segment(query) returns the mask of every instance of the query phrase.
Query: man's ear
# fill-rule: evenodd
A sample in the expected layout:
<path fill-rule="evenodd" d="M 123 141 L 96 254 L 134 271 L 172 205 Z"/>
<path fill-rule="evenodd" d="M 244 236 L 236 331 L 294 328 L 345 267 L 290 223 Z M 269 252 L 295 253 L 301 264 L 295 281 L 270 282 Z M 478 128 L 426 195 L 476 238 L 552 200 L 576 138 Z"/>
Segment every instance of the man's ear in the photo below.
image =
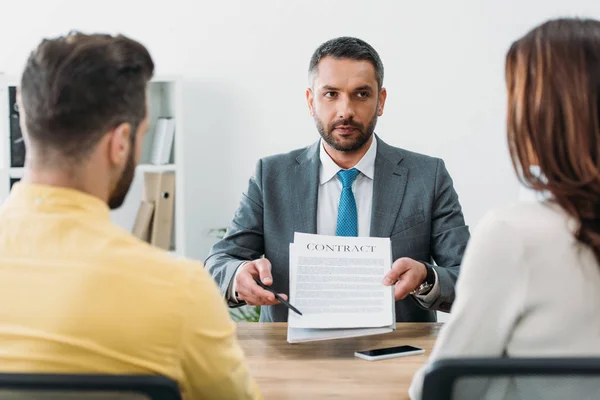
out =
<path fill-rule="evenodd" d="M 134 150 L 131 147 L 131 135 L 133 134 L 131 124 L 127 123 L 121 123 L 108 133 L 109 137 L 108 149 L 110 162 L 115 165 L 124 165 L 126 164 L 129 152 Z"/>
<path fill-rule="evenodd" d="M 19 117 L 19 125 L 24 143 L 26 148 L 32 148 L 28 131 L 27 130 L 27 115 L 23 102 L 20 86 L 16 86 L 16 105 L 18 109 Z M 26 152 L 25 156 L 26 160 L 32 160 L 33 156 L 33 151 L 29 151 L 31 152 Z"/>
<path fill-rule="evenodd" d="M 311 88 L 307 88 L 306 91 L 306 98 L 309 111 L 310 115 L 313 116 L 314 114 L 314 104 L 313 106 L 314 98 L 314 94 L 312 89 Z"/>
<path fill-rule="evenodd" d="M 386 98 L 387 100 L 387 91 L 385 88 L 381 88 L 380 92 L 379 93 L 379 99 L 377 113 L 378 116 L 382 116 L 383 114 Z"/>

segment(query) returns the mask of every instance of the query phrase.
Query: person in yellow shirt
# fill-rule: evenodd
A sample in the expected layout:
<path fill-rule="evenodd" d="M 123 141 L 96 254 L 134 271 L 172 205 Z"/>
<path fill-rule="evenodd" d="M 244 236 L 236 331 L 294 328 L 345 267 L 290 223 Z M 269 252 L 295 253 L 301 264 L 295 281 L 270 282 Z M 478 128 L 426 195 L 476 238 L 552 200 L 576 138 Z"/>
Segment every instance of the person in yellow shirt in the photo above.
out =
<path fill-rule="evenodd" d="M 258 388 L 248 372 L 243 353 L 235 337 L 235 328 L 216 285 L 201 263 L 176 259 L 168 253 L 151 246 L 111 223 L 109 211 L 122 205 L 131 184 L 147 127 L 147 86 L 154 69 L 153 60 L 144 45 L 123 36 L 72 34 L 41 42 L 27 60 L 19 90 L 21 127 L 27 150 L 24 174 L 0 209 L 0 372 L 155 374 L 172 378 L 179 383 L 184 397 L 188 399 L 262 399 Z"/>

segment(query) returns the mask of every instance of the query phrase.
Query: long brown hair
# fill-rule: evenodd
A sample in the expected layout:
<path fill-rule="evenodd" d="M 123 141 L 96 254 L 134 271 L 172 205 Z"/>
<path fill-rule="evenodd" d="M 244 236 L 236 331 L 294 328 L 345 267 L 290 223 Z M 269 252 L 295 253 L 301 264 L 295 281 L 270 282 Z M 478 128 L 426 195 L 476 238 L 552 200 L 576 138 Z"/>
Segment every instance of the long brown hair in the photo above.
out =
<path fill-rule="evenodd" d="M 552 200 L 580 223 L 574 237 L 591 248 L 600 264 L 600 22 L 588 19 L 559 19 L 549 21 L 535 28 L 513 44 L 506 57 L 506 81 L 508 92 L 507 131 L 508 143 L 514 168 L 521 181 L 532 189 L 549 193 Z M 532 165 L 539 165 L 542 176 L 535 175 L 531 170 Z"/>

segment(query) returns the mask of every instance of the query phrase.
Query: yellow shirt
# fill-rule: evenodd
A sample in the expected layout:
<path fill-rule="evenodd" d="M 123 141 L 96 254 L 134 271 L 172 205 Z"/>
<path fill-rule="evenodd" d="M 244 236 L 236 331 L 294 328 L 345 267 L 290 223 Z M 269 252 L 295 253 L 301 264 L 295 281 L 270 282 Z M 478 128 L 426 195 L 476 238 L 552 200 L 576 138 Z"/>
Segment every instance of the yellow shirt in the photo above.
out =
<path fill-rule="evenodd" d="M 249 372 L 235 335 L 235 325 L 214 282 L 201 263 L 176 259 L 168 253 L 148 245 L 111 223 L 108 206 L 95 197 L 71 189 L 17 183 L 0 209 L 0 370 L 4 372 L 118 373 L 158 374 L 178 381 L 186 399 L 253 399 L 262 398 Z"/>

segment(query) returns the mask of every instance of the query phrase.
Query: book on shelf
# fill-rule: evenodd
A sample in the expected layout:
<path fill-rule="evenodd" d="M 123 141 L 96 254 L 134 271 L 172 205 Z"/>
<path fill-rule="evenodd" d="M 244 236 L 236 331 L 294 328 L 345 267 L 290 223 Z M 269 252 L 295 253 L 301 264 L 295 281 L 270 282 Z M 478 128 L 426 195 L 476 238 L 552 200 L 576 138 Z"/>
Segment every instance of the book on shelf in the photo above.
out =
<path fill-rule="evenodd" d="M 152 221 L 154 214 L 155 203 L 150 201 L 142 200 L 139 207 L 134 223 L 133 229 L 132 231 L 133 235 L 146 242 L 150 243 L 151 233 Z"/>
<path fill-rule="evenodd" d="M 175 131 L 175 118 L 170 118 L 162 117 L 157 120 L 152 146 L 152 151 L 150 161 L 151 164 L 160 165 L 169 164 L 170 162 Z"/>
<path fill-rule="evenodd" d="M 395 330 L 395 306 L 393 286 L 384 286 L 382 282 L 385 275 L 391 268 L 392 261 L 391 243 L 389 238 L 362 237 L 345 237 L 295 233 L 294 243 L 290 244 L 290 301 L 303 315 L 299 315 L 290 311 L 288 315 L 288 329 L 287 342 L 293 343 L 363 336 L 387 333 Z"/>

